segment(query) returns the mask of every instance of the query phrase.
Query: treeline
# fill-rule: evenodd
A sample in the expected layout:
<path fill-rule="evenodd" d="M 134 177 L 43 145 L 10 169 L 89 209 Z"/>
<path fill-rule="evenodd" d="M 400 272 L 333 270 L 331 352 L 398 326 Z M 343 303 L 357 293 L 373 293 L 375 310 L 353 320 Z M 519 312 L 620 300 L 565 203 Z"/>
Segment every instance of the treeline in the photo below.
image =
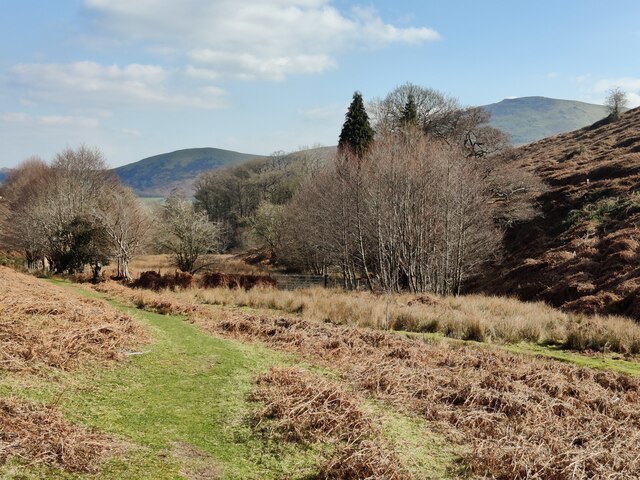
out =
<path fill-rule="evenodd" d="M 133 256 L 146 251 L 157 251 L 171 254 L 177 267 L 184 271 L 192 272 L 202 267 L 205 255 L 221 250 L 222 227 L 209 221 L 205 213 L 196 211 L 191 201 L 176 193 L 155 208 L 145 207 L 130 189 L 122 185 L 114 174 L 109 171 L 102 153 L 97 149 L 82 145 L 76 149 L 68 148 L 57 154 L 50 164 L 36 158 L 29 159 L 12 171 L 0 189 L 0 247 L 22 251 L 28 270 L 44 270 L 59 274 L 71 274 L 84 271 L 86 266 L 90 266 L 95 280 L 99 277 L 103 266 L 113 261 L 117 264 L 117 278 L 130 279 L 129 263 Z"/>
<path fill-rule="evenodd" d="M 284 205 L 289 202 L 304 180 L 326 163 L 327 149 L 316 148 L 293 153 L 276 152 L 268 157 L 256 159 L 239 165 L 213 170 L 200 176 L 195 183 L 195 205 L 198 210 L 205 211 L 212 222 L 219 223 L 224 231 L 225 248 L 247 247 L 256 236 L 260 237 L 260 227 L 256 227 L 256 220 L 274 206 Z"/>

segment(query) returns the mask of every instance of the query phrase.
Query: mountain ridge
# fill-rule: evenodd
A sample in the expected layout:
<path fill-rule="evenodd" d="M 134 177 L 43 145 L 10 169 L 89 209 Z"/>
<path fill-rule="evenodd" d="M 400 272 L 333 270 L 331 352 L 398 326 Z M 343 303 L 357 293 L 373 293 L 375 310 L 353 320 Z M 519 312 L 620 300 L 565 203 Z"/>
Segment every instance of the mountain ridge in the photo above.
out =
<path fill-rule="evenodd" d="M 165 196 L 174 188 L 184 190 L 187 194 L 193 190 L 193 183 L 199 174 L 209 170 L 237 164 L 263 156 L 259 155 L 249 154 L 211 147 L 203 147 L 177 150 L 148 157 L 133 163 L 112 169 L 123 183 L 134 189 L 137 194 L 144 197 Z"/>
<path fill-rule="evenodd" d="M 606 107 L 572 100 L 563 100 L 536 96 L 505 99 L 499 102 L 483 106 L 493 116 L 489 124 L 510 134 L 514 144 L 523 144 L 593 124 L 606 116 Z M 132 188 L 139 196 L 148 197 L 165 196 L 174 188 L 178 188 L 190 195 L 193 191 L 193 184 L 198 175 L 212 169 L 235 165 L 257 158 L 264 158 L 263 155 L 250 154 L 209 147 L 178 150 L 152 156 L 113 170 L 124 183 Z"/>
<path fill-rule="evenodd" d="M 569 132 L 592 124 L 608 115 L 607 107 L 595 104 L 572 100 L 557 99 L 539 96 L 530 96 L 500 100 L 502 101 L 482 106 L 491 114 L 490 124 L 510 134 L 513 144 L 521 145 L 559 134 Z"/>

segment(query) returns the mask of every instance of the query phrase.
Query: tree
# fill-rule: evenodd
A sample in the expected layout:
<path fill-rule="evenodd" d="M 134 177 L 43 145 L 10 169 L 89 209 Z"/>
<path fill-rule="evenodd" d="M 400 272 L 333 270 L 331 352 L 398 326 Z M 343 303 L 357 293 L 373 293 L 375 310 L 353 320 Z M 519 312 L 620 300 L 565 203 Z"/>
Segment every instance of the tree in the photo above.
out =
<path fill-rule="evenodd" d="M 370 103 L 369 109 L 372 113 L 373 126 L 377 134 L 382 135 L 400 130 L 404 127 L 403 120 L 403 114 L 407 106 L 411 103 L 415 106 L 418 126 L 427 132 L 437 133 L 441 125 L 445 124 L 449 114 L 459 109 L 457 100 L 431 88 L 421 87 L 411 83 L 407 83 L 397 87 L 383 99 L 376 99 Z"/>
<path fill-rule="evenodd" d="M 483 157 L 506 148 L 509 144 L 509 137 L 501 131 L 489 125 L 490 115 L 486 110 L 478 107 L 462 108 L 456 99 L 430 88 L 420 87 L 409 82 L 396 88 L 383 99 L 373 101 L 369 107 L 372 112 L 373 123 L 377 135 L 381 137 L 405 130 L 408 120 L 421 129 L 426 136 L 438 141 L 443 141 L 449 145 L 462 148 L 468 157 Z"/>
<path fill-rule="evenodd" d="M 374 131 L 370 124 L 368 115 L 365 108 L 361 92 L 356 91 L 353 95 L 352 101 L 345 116 L 345 120 L 339 137 L 338 148 L 340 151 L 353 153 L 357 158 L 362 158 L 372 144 L 374 137 Z"/>
<path fill-rule="evenodd" d="M 417 108 L 413 94 L 409 94 L 407 102 L 404 107 L 401 113 L 400 120 L 401 125 L 411 125 L 418 126 L 418 113 Z"/>
<path fill-rule="evenodd" d="M 206 212 L 197 211 L 191 202 L 179 192 L 174 190 L 166 200 L 165 204 L 162 208 L 160 227 L 158 234 L 160 247 L 172 254 L 174 262 L 177 268 L 184 272 L 194 273 L 208 265 L 203 260 L 207 254 L 221 251 L 222 225 L 209 221 Z"/>
<path fill-rule="evenodd" d="M 46 180 L 51 177 L 50 167 L 41 159 L 34 157 L 24 161 L 10 173 L 0 189 L 0 195 L 6 210 L 0 239 L 4 245 L 10 248 L 22 251 L 25 255 L 26 265 L 29 270 L 35 269 L 44 256 L 46 240 L 43 227 L 48 208 L 45 204 Z"/>
<path fill-rule="evenodd" d="M 253 223 L 253 233 L 257 239 L 269 249 L 272 255 L 282 246 L 282 236 L 284 229 L 284 224 L 286 220 L 284 216 L 284 211 L 285 207 L 282 205 L 277 205 L 267 202 L 262 202 L 258 208 Z"/>
<path fill-rule="evenodd" d="M 109 244 L 110 254 L 117 260 L 117 278 L 129 280 L 130 276 L 128 265 L 131 259 L 140 249 L 146 240 L 150 227 L 149 213 L 142 207 L 132 190 L 120 184 L 116 181 L 112 181 L 110 187 L 104 193 L 93 213 L 94 218 L 101 227 L 105 240 Z M 95 271 L 93 276 L 97 276 Z"/>
<path fill-rule="evenodd" d="M 612 118 L 616 119 L 619 117 L 623 110 L 625 110 L 628 104 L 628 98 L 626 93 L 620 87 L 615 87 L 609 91 L 605 101 L 605 105 L 607 108 L 609 114 Z"/>
<path fill-rule="evenodd" d="M 236 166 L 212 170 L 201 175 L 195 182 L 195 207 L 207 213 L 211 221 L 224 224 L 226 234 L 225 245 L 236 246 L 244 244 L 246 231 L 255 226 L 255 219 L 260 205 L 266 202 L 273 205 L 282 205 L 288 202 L 303 180 L 309 176 L 325 162 L 326 149 L 313 149 L 294 153 L 275 152 L 269 157 L 256 159 Z"/>
<path fill-rule="evenodd" d="M 56 273 L 71 273 L 83 270 L 86 264 L 91 265 L 95 279 L 100 273 L 101 267 L 113 257 L 117 258 L 120 267 L 124 267 L 125 277 L 129 275 L 125 265 L 140 244 L 143 233 L 143 220 L 140 215 L 140 208 L 134 195 L 123 187 L 107 168 L 103 155 L 98 149 L 82 145 L 76 149 L 68 148 L 57 154 L 50 166 L 38 159 L 30 159 L 14 170 L 3 186 L 0 195 L 4 197 L 8 211 L 2 230 L 2 242 L 11 247 L 24 251 L 28 269 L 43 268 L 48 263 L 50 269 Z M 124 270 L 119 268 L 119 275 Z"/>

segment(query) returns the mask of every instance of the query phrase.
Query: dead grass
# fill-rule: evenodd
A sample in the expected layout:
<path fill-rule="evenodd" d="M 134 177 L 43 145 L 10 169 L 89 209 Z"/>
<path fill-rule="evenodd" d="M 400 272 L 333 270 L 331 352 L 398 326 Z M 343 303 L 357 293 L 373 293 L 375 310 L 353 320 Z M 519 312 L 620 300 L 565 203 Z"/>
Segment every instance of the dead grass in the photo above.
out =
<path fill-rule="evenodd" d="M 22 463 L 33 465 L 37 464 L 74 472 L 93 472 L 98 462 L 115 447 L 111 440 L 104 435 L 87 430 L 69 423 L 55 408 L 43 406 L 10 397 L 0 399 L 0 465 L 10 458 L 16 458 Z"/>
<path fill-rule="evenodd" d="M 67 370 L 76 368 L 90 362 L 104 362 L 121 358 L 126 350 L 147 340 L 146 334 L 142 328 L 129 317 L 111 308 L 103 301 L 75 297 L 57 287 L 4 267 L 0 267 L 0 313 L 0 369 L 11 371 L 30 371 L 35 372 L 48 367 Z"/>
<path fill-rule="evenodd" d="M 640 281 L 640 231 L 640 197 L 637 192 L 640 181 L 640 109 L 636 108 L 623 114 L 617 121 L 593 126 L 542 140 L 516 149 L 517 160 L 523 168 L 542 177 L 549 189 L 539 197 L 539 217 L 513 226 L 506 236 L 506 254 L 503 262 L 478 283 L 478 289 L 488 292 L 508 293 L 527 300 L 543 300 L 553 305 L 584 313 L 610 313 L 626 315 L 638 320 L 640 315 L 635 302 L 638 295 L 624 287 L 624 283 Z"/>
<path fill-rule="evenodd" d="M 565 348 L 578 351 L 615 352 L 634 355 L 640 353 L 640 326 L 630 319 L 612 316 L 593 316 L 565 313 L 541 303 L 527 303 L 511 298 L 474 295 L 451 297 L 406 294 L 389 296 L 381 296 L 363 292 L 348 292 L 320 288 L 292 291 L 258 288 L 248 291 L 223 289 L 196 289 L 180 293 L 178 297 L 186 302 L 276 310 L 299 315 L 308 319 L 362 327 L 383 328 L 415 332 L 437 332 L 451 338 L 511 344 L 521 342 L 561 345 Z"/>
<path fill-rule="evenodd" d="M 258 265 L 250 265 L 241 258 L 232 254 L 217 254 L 208 256 L 207 263 L 210 263 L 207 269 L 208 270 L 224 273 L 254 275 L 258 275 L 270 272 L 269 267 Z M 169 255 L 161 254 L 154 255 L 143 255 L 134 257 L 129 265 L 129 270 L 132 278 L 138 278 L 142 272 L 152 270 L 162 274 L 172 274 L 176 272 L 176 268 L 173 264 Z M 106 278 L 116 275 L 116 265 L 110 265 L 104 268 Z"/>
<path fill-rule="evenodd" d="M 540 360 L 494 350 L 444 344 L 434 345 L 381 332 L 322 324 L 301 319 L 276 319 L 245 314 L 220 321 L 198 320 L 204 329 L 246 340 L 258 340 L 272 347 L 296 353 L 341 369 L 352 386 L 382 399 L 404 411 L 419 415 L 439 425 L 453 440 L 472 446 L 466 459 L 476 475 L 507 479 L 542 478 L 568 479 L 605 478 L 639 478 L 640 471 L 640 380 L 611 372 L 600 372 L 557 362 Z"/>
<path fill-rule="evenodd" d="M 318 477 L 324 479 L 372 479 L 400 480 L 410 478 L 401 465 L 396 453 L 381 437 L 381 433 L 371 418 L 358 407 L 359 399 L 353 394 L 321 378 L 295 368 L 274 368 L 260 376 L 257 381 L 258 387 L 252 398 L 265 404 L 256 414 L 256 429 L 269 429 L 271 436 L 282 435 L 288 440 L 306 444 L 319 442 L 335 446 L 335 451 L 322 463 Z"/>
<path fill-rule="evenodd" d="M 495 350 L 445 342 L 427 343 L 415 337 L 409 338 L 370 329 L 353 328 L 291 316 L 284 318 L 271 314 L 252 314 L 226 309 L 213 310 L 183 293 L 175 293 L 168 300 L 172 310 L 186 312 L 190 320 L 209 332 L 247 341 L 259 341 L 273 348 L 297 354 L 313 362 L 340 370 L 353 390 L 377 397 L 407 413 L 421 416 L 437 425 L 453 441 L 467 446 L 466 461 L 475 475 L 503 479 L 544 478 L 565 479 L 609 478 L 640 478 L 640 380 L 617 373 L 580 368 L 573 365 Z M 496 314 L 501 307 L 505 316 L 521 312 L 515 301 L 491 303 Z M 448 299 L 450 310 L 458 311 L 466 308 L 462 299 Z M 425 297 L 418 300 L 420 305 L 436 305 L 444 299 Z M 122 294 L 133 290 L 117 285 Z M 482 300 L 478 299 L 477 310 L 482 310 Z M 585 325 L 585 332 L 593 326 Z"/>

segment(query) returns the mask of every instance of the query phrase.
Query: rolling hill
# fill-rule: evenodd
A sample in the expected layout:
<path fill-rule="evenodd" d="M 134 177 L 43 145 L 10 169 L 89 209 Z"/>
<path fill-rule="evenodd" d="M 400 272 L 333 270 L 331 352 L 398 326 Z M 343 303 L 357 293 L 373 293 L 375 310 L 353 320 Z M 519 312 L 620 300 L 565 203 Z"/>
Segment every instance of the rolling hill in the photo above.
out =
<path fill-rule="evenodd" d="M 515 153 L 522 167 L 540 176 L 548 188 L 539 198 L 539 214 L 532 220 L 514 227 L 507 232 L 505 261 L 492 273 L 481 289 L 490 293 L 515 294 L 524 300 L 543 300 L 552 305 L 583 312 L 621 313 L 640 319 L 640 107 L 624 113 L 617 122 L 604 120 L 579 130 L 545 139 L 519 148 Z"/>
<path fill-rule="evenodd" d="M 511 99 L 506 99 L 496 103 L 483 106 L 491 115 L 491 125 L 510 134 L 515 145 L 525 144 L 551 136 L 575 130 L 590 125 L 607 116 L 606 107 L 598 105 L 575 101 L 555 99 L 537 96 Z"/>
<path fill-rule="evenodd" d="M 113 169 L 123 183 L 131 187 L 139 196 L 148 197 L 165 196 L 174 188 L 179 188 L 190 194 L 192 190 L 193 183 L 197 176 L 204 171 L 244 162 L 260 156 L 213 148 L 191 148 L 162 154 L 146 158 L 137 162 Z"/>

